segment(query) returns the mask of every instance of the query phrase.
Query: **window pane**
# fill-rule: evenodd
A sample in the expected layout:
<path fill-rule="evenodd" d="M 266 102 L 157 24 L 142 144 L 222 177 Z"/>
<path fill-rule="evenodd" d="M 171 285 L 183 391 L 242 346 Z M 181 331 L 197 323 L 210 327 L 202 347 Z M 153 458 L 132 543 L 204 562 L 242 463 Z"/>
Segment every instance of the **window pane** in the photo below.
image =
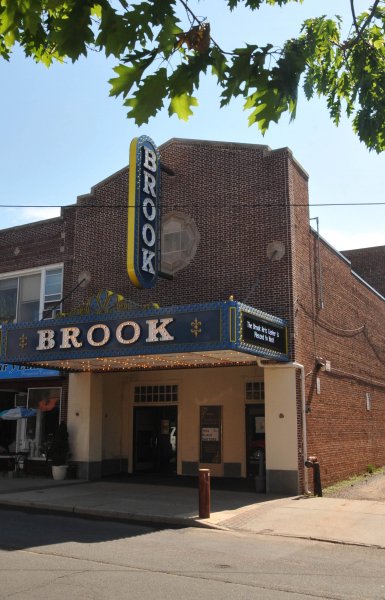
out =
<path fill-rule="evenodd" d="M 61 306 L 59 303 L 62 297 L 62 282 L 63 270 L 61 266 L 59 268 L 46 271 L 45 286 L 44 304 L 43 319 L 49 319 L 54 318 L 55 314 L 61 311 Z"/>
<path fill-rule="evenodd" d="M 0 280 L 0 291 L 10 290 L 17 289 L 17 277 L 12 278 L 4 279 Z"/>
<path fill-rule="evenodd" d="M 35 321 L 39 320 L 39 312 L 40 304 L 39 300 L 35 302 L 29 302 L 20 304 L 19 311 L 18 320 L 19 322 L 28 321 Z"/>
<path fill-rule="evenodd" d="M 19 278 L 19 308 L 17 318 L 18 322 L 27 321 L 39 320 L 40 296 L 40 291 L 41 273 L 24 276 Z"/>
<path fill-rule="evenodd" d="M 62 267 L 57 269 L 53 269 L 46 272 L 45 291 L 45 295 L 58 295 L 60 300 L 62 285 Z"/>
<path fill-rule="evenodd" d="M 173 233 L 165 234 L 163 237 L 163 251 L 166 253 L 178 251 L 181 249 L 181 235 L 178 231 L 178 233 Z"/>
<path fill-rule="evenodd" d="M 8 279 L 0 280 L 0 321 L 14 321 L 16 318 L 17 292 L 18 278 L 10 278 Z"/>
<path fill-rule="evenodd" d="M 39 301 L 40 297 L 40 287 L 41 277 L 40 273 L 36 274 L 20 277 L 20 302 L 30 302 Z"/>

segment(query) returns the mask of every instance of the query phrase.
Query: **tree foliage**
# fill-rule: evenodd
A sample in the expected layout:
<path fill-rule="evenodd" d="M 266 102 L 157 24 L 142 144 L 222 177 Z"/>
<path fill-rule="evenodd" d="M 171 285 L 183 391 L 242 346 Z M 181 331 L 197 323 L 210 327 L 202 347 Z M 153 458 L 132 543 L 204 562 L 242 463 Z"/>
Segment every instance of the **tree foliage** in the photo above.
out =
<path fill-rule="evenodd" d="M 264 134 L 272 121 L 277 123 L 284 112 L 295 118 L 300 85 L 309 100 L 315 95 L 325 96 L 331 119 L 338 125 L 342 112 L 346 112 L 360 140 L 370 149 L 380 152 L 385 149 L 385 0 L 374 0 L 362 14 L 356 14 L 354 0 L 345 0 L 350 6 L 351 20 L 349 33 L 343 38 L 341 19 L 319 16 L 306 20 L 296 38 L 288 39 L 279 49 L 272 44 L 260 46 L 254 42 L 232 50 L 222 48 L 215 42 L 215 29 L 220 23 L 208 23 L 195 15 L 188 0 L 146 0 L 131 2 L 121 0 L 0 0 L 0 55 L 9 61 L 13 45 L 18 44 L 29 57 L 48 66 L 54 61 L 75 60 L 92 50 L 101 51 L 119 61 L 110 80 L 112 96 L 122 95 L 130 117 L 139 125 L 145 123 L 167 104 L 169 113 L 187 120 L 197 104 L 196 94 L 203 74 L 211 73 L 220 86 L 220 106 L 228 105 L 233 98 L 240 96 L 249 114 L 249 125 L 257 125 Z M 301 0 L 222 0 L 230 11 L 242 4 L 254 12 L 264 4 L 280 6 Z"/>

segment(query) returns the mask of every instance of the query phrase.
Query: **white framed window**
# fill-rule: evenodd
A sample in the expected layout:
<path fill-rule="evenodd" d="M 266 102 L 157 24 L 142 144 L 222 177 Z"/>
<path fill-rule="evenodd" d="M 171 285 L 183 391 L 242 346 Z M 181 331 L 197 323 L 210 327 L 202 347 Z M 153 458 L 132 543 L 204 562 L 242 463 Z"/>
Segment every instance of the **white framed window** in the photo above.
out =
<path fill-rule="evenodd" d="M 147 403 L 178 402 L 178 385 L 139 385 L 134 387 L 134 403 Z"/>
<path fill-rule="evenodd" d="M 260 403 L 264 402 L 264 381 L 248 381 L 245 385 L 245 398 L 246 402 L 251 402 Z"/>
<path fill-rule="evenodd" d="M 63 265 L 52 265 L 38 268 L 0 275 L 0 322 L 27 322 L 53 318 L 61 309 L 60 302 L 63 290 Z"/>

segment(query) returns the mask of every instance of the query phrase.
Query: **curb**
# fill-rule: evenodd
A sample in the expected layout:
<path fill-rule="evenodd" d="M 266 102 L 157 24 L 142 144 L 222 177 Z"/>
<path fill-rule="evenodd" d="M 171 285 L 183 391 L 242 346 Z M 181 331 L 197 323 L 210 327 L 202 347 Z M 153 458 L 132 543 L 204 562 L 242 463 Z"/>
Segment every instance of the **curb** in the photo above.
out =
<path fill-rule="evenodd" d="M 170 517 L 154 515 L 147 515 L 132 513 L 122 513 L 117 511 L 101 510 L 89 508 L 78 508 L 74 506 L 53 506 L 49 504 L 34 502 L 23 502 L 15 500 L 9 501 L 0 499 L 0 507 L 9 510 L 18 510 L 39 513 L 67 516 L 74 516 L 80 518 L 88 518 L 96 520 L 106 520 L 120 522 L 133 523 L 145 525 L 157 525 L 160 527 L 169 527 L 182 528 L 191 527 L 220 530 L 224 530 L 224 528 L 212 523 L 206 522 L 200 519 L 177 517 Z"/>

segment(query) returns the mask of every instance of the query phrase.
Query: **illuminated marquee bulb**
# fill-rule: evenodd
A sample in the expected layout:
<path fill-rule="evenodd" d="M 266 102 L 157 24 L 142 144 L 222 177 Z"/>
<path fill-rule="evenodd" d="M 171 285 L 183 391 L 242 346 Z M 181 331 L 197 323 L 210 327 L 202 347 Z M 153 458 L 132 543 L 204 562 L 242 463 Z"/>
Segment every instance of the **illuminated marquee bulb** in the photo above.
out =
<path fill-rule="evenodd" d="M 90 328 L 87 333 L 87 340 L 90 345 L 95 347 L 99 347 L 104 345 L 109 341 L 111 333 L 109 328 L 106 325 L 102 324 L 96 324 L 91 327 Z M 98 330 L 98 329 L 102 331 L 103 335 L 103 339 L 98 342 L 97 342 L 93 339 L 93 335 L 96 330 Z"/>

